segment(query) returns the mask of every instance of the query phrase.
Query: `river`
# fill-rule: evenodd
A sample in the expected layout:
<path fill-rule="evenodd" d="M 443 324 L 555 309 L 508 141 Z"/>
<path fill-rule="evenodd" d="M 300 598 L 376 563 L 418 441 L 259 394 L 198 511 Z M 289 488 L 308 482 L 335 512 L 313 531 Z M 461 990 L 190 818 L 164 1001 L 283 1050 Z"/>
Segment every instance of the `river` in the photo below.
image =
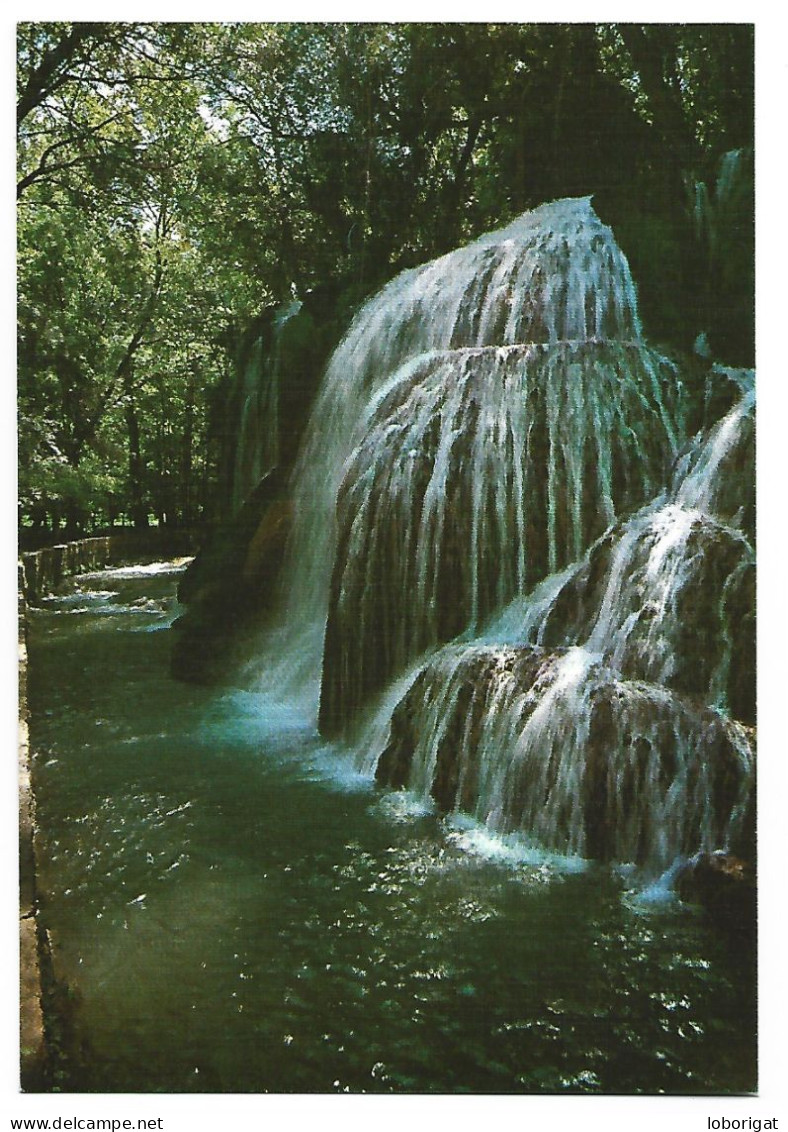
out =
<path fill-rule="evenodd" d="M 41 919 L 50 934 L 59 995 L 54 1088 L 72 1092 L 350 1093 L 740 1093 L 755 1089 L 754 943 L 747 932 L 721 926 L 657 888 L 640 892 L 621 870 L 547 856 L 463 822 L 430 813 L 400 792 L 385 792 L 356 772 L 350 753 L 326 744 L 289 709 L 250 691 L 196 687 L 169 678 L 169 658 L 179 565 L 162 563 L 73 578 L 29 617 L 31 731 L 38 810 Z"/>

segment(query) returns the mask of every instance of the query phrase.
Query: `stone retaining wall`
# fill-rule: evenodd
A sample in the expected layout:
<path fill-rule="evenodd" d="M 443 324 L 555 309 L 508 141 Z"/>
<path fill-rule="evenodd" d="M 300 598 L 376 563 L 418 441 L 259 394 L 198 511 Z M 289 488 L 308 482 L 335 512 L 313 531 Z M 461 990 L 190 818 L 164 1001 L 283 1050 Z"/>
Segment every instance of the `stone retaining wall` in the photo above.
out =
<path fill-rule="evenodd" d="M 21 554 L 24 599 L 30 604 L 37 604 L 43 595 L 68 576 L 145 560 L 151 557 L 169 558 L 193 553 L 198 544 L 197 534 L 191 530 L 163 531 L 155 528 L 148 531 L 138 532 L 131 531 L 110 535 L 83 539 Z"/>
<path fill-rule="evenodd" d="M 20 930 L 20 1076 L 23 1090 L 36 1090 L 45 1076 L 45 1047 L 36 909 L 35 859 L 34 854 L 35 802 L 31 786 L 27 691 L 26 609 L 23 594 L 23 570 L 20 562 L 19 575 L 19 625 L 18 648 L 19 694 L 18 740 L 19 820 L 19 908 Z"/>

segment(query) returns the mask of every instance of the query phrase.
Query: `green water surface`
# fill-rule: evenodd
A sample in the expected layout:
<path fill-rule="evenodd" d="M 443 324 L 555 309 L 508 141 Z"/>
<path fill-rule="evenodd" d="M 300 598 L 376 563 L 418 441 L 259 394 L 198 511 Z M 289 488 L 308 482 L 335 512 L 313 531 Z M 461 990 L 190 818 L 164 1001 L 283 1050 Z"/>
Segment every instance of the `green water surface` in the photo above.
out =
<path fill-rule="evenodd" d="M 642 896 L 634 880 L 604 867 L 539 859 L 387 793 L 354 772 L 349 756 L 327 746 L 295 713 L 254 693 L 196 687 L 172 681 L 168 671 L 176 571 L 111 571 L 74 580 L 30 618 L 31 726 L 38 805 L 42 919 L 51 936 L 61 1018 L 53 1021 L 60 1038 L 53 1088 L 89 1092 L 738 1093 L 756 1088 L 753 925 L 710 923 L 698 909 Z"/>

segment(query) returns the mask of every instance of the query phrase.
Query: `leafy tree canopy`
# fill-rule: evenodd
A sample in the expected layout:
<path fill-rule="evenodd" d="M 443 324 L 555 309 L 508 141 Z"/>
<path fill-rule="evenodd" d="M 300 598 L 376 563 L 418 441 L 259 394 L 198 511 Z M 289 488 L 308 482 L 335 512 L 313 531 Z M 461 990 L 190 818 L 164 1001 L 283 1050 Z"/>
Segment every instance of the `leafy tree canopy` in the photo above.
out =
<path fill-rule="evenodd" d="M 674 346 L 688 348 L 702 331 L 727 362 L 748 362 L 752 353 L 752 228 L 753 32 L 749 25 L 21 23 L 17 77 L 20 492 L 25 527 L 86 529 L 117 521 L 192 522 L 211 509 L 218 461 L 216 412 L 237 365 L 244 332 L 271 306 L 328 284 L 354 302 L 401 268 L 434 256 L 548 198 L 589 193 L 631 257 L 649 330 Z"/>

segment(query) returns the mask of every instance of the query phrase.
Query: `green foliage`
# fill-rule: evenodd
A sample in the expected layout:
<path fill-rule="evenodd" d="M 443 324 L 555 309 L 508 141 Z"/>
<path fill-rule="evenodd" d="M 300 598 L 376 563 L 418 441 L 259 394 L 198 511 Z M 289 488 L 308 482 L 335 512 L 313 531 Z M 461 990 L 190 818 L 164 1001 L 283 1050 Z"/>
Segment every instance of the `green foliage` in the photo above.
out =
<path fill-rule="evenodd" d="M 399 269 L 434 256 L 548 198 L 591 194 L 632 258 L 648 329 L 684 348 L 702 331 L 733 360 L 744 361 L 753 344 L 747 296 L 752 290 L 751 193 L 717 186 L 718 165 L 725 150 L 752 149 L 752 29 L 745 25 L 377 24 L 190 24 L 49 22 L 18 27 L 19 378 L 22 521 L 90 527 L 121 519 L 191 522 L 209 510 L 219 454 L 210 419 L 227 387 L 244 333 L 268 307 L 332 282 L 347 310 Z M 714 319 L 716 279 L 723 290 L 725 317 Z"/>

